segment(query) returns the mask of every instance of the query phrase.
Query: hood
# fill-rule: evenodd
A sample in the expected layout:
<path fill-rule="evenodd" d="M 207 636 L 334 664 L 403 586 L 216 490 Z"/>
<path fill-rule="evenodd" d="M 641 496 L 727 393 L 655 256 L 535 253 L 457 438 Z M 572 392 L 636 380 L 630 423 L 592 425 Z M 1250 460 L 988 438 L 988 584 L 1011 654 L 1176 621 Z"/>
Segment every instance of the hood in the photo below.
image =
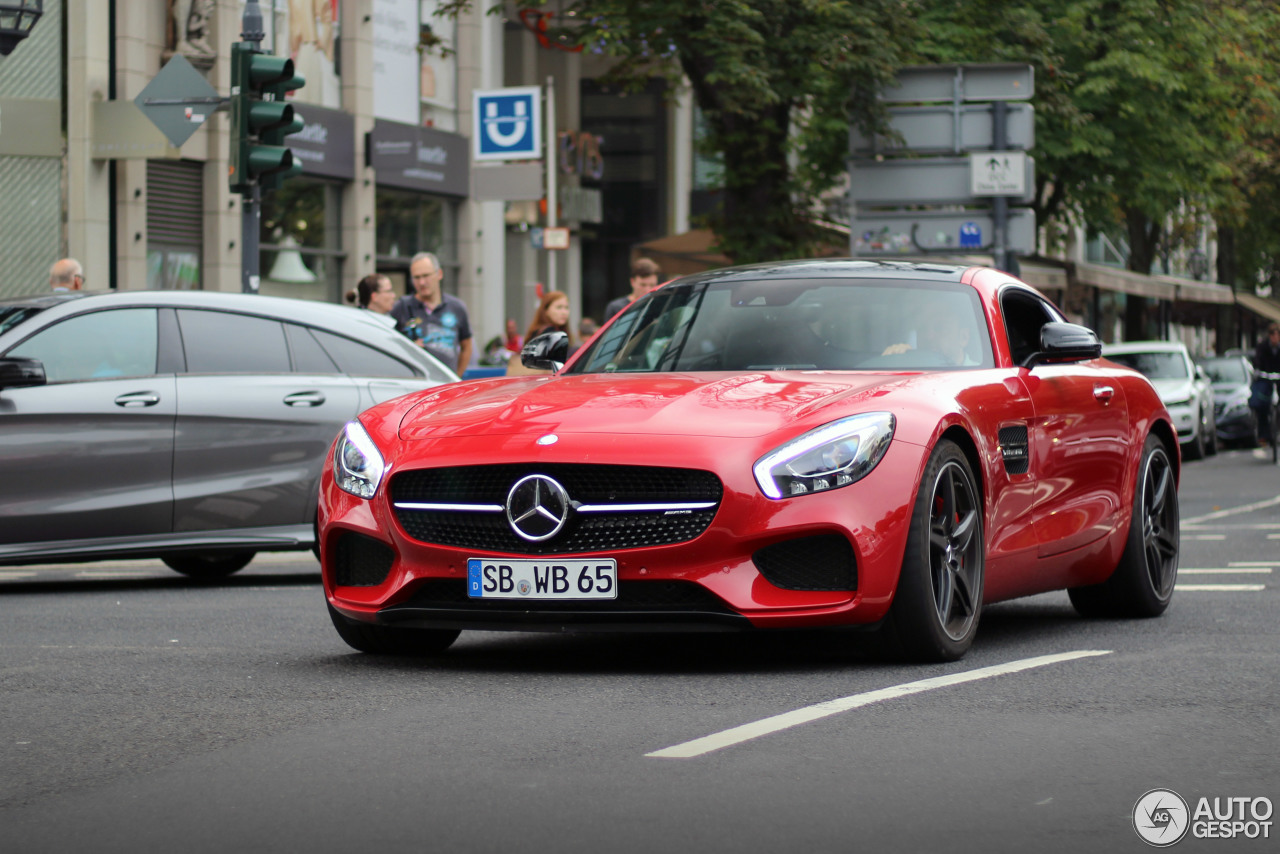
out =
<path fill-rule="evenodd" d="M 1179 379 L 1151 379 L 1151 383 L 1156 390 L 1162 402 L 1168 405 L 1172 403 L 1185 403 L 1193 397 L 1194 393 L 1193 383 L 1190 379 L 1183 378 Z"/>
<path fill-rule="evenodd" d="M 399 436 L 404 440 L 552 432 L 651 435 L 747 437 L 766 435 L 838 405 L 875 400 L 908 378 L 898 375 L 782 373 L 734 374 L 599 374 L 507 379 L 450 384 L 422 394 L 400 423 Z"/>

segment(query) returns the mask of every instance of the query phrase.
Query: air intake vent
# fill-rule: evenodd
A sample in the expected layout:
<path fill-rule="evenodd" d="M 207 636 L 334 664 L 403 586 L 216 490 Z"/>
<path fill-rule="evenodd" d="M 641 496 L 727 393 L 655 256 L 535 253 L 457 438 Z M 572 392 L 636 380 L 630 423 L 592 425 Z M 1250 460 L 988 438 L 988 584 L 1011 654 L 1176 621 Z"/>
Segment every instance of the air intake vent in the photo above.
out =
<path fill-rule="evenodd" d="M 852 547 L 845 537 L 833 534 L 799 538 L 778 543 L 756 551 L 753 556 L 753 561 L 760 572 L 774 586 L 791 590 L 818 591 L 851 591 L 857 589 L 856 561 Z"/>
<path fill-rule="evenodd" d="M 375 586 L 384 582 L 394 562 L 394 551 L 387 545 L 377 540 L 353 533 L 345 533 L 338 539 L 335 551 L 335 581 L 340 586 Z"/>
<path fill-rule="evenodd" d="M 998 436 L 1000 448 L 1007 473 L 1012 475 L 1028 473 L 1029 468 L 1029 446 L 1027 429 L 1025 425 L 1015 425 L 1000 428 Z"/>

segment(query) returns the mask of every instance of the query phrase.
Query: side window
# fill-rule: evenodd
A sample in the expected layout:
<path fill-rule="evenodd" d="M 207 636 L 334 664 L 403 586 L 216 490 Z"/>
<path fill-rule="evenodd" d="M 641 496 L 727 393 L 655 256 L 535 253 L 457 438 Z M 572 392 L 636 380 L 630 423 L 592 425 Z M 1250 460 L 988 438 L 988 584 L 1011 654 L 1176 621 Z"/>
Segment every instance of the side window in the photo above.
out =
<path fill-rule="evenodd" d="M 187 373 L 287 373 L 291 371 L 289 356 L 281 323 L 277 321 L 225 312 L 184 309 L 177 311 L 187 363 Z"/>
<path fill-rule="evenodd" d="M 150 376 L 156 372 L 157 356 L 157 313 L 155 309 L 137 309 L 108 310 L 75 316 L 40 331 L 11 350 L 7 356 L 33 358 L 43 362 L 48 382 L 68 382 L 105 378 Z"/>
<path fill-rule="evenodd" d="M 342 372 L 350 376 L 375 377 L 412 378 L 419 375 L 403 362 L 376 349 L 347 338 L 315 329 L 313 333 L 327 352 L 338 365 Z"/>
<path fill-rule="evenodd" d="M 341 372 L 307 328 L 291 323 L 285 323 L 285 329 L 293 359 L 294 372 L 308 374 L 337 374 Z"/>
<path fill-rule="evenodd" d="M 1040 348 L 1040 330 L 1045 323 L 1059 319 L 1041 300 L 1030 294 L 1014 289 L 1006 291 L 1001 298 L 1001 307 L 1013 362 L 1018 366 L 1030 355 Z"/>

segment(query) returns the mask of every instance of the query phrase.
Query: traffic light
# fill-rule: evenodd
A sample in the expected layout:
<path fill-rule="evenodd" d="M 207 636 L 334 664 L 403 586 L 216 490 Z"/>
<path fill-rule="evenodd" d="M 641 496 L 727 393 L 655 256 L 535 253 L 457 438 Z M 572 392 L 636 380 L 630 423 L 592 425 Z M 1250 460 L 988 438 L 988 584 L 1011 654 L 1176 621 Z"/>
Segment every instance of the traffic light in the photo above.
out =
<path fill-rule="evenodd" d="M 296 73 L 292 59 L 256 51 L 252 43 L 240 42 L 232 44 L 231 141 L 229 183 L 232 192 L 248 193 L 255 183 L 265 190 L 277 188 L 284 179 L 302 173 L 302 164 L 283 143 L 285 137 L 301 130 L 305 123 L 295 112 L 293 105 L 284 100 L 285 93 L 304 87 L 305 79 Z"/>

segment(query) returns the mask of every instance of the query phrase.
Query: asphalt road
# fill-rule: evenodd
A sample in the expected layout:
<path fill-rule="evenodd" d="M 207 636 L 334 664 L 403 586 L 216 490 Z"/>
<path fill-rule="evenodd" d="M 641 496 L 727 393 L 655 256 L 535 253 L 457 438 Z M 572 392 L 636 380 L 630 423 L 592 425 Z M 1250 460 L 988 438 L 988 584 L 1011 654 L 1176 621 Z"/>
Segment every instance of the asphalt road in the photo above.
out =
<path fill-rule="evenodd" d="M 1195 810 L 1200 798 L 1280 798 L 1280 470 L 1241 450 L 1186 466 L 1182 483 L 1183 545 L 1179 590 L 1167 615 L 1151 621 L 1086 621 L 1075 616 L 1064 593 L 991 606 L 973 651 L 960 663 L 919 667 L 886 662 L 864 636 L 836 634 L 626 636 L 466 633 L 446 655 L 420 661 L 379 659 L 352 653 L 336 636 L 325 615 L 315 562 L 304 556 L 267 556 L 222 585 L 195 585 L 151 561 L 0 569 L 0 850 L 7 852 L 223 851 L 569 852 L 1147 851 L 1132 825 L 1134 805 L 1150 789 L 1171 788 Z M 1270 839 L 1182 839 L 1178 851 L 1277 850 L 1280 816 L 1271 816 Z"/>

